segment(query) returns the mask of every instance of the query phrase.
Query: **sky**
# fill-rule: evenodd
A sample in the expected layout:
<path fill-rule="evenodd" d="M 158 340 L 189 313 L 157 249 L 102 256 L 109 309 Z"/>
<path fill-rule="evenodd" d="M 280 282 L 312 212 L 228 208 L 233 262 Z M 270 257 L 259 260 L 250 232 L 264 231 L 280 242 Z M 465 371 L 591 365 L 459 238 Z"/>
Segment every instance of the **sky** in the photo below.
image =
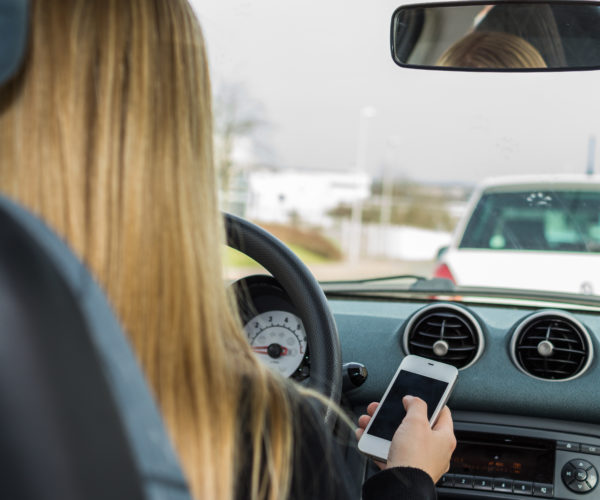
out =
<path fill-rule="evenodd" d="M 587 164 L 589 136 L 597 136 L 594 155 L 600 172 L 600 71 L 526 74 L 493 74 L 429 71 L 400 68 L 390 59 L 389 30 L 391 15 L 400 2 L 390 0 L 191 0 L 200 20 L 206 38 L 214 92 L 235 88 L 262 124 L 254 134 L 255 154 L 264 162 L 283 168 L 350 170 L 359 167 L 376 174 L 387 170 L 388 174 L 420 181 L 474 183 L 490 176 L 525 173 L 584 173 Z M 365 118 L 364 108 L 374 108 L 374 116 Z M 363 138 L 364 149 L 358 147 L 359 136 Z"/>

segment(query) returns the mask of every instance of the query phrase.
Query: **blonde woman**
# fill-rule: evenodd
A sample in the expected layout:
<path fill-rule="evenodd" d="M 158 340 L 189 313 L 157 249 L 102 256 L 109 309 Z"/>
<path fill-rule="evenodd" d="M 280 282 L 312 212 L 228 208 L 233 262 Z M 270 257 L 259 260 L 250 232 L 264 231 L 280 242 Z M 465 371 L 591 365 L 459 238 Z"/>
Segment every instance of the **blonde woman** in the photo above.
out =
<path fill-rule="evenodd" d="M 446 50 L 439 58 L 437 65 L 449 67 L 468 68 L 517 69 L 538 69 L 547 67 L 546 63 L 536 48 L 521 37 L 507 33 L 496 32 L 474 31 L 460 39 Z"/>
<path fill-rule="evenodd" d="M 33 0 L 31 6 L 31 29 L 28 54 L 20 74 L 0 90 L 0 189 L 40 216 L 65 238 L 102 284 L 132 343 L 156 397 L 195 498 L 204 499 L 349 498 L 352 481 L 334 441 L 306 398 L 287 382 L 268 373 L 253 356 L 223 287 L 220 259 L 223 230 L 217 204 L 212 153 L 211 98 L 203 38 L 190 6 L 183 0 Z M 387 470 L 376 475 L 365 485 L 366 499 L 378 492 L 401 498 L 434 498 L 434 483 L 447 468 L 454 443 L 451 418 L 446 408 L 436 430 L 429 429 L 421 401 L 407 401 L 408 415 L 399 432 L 405 439 L 395 439 Z"/>

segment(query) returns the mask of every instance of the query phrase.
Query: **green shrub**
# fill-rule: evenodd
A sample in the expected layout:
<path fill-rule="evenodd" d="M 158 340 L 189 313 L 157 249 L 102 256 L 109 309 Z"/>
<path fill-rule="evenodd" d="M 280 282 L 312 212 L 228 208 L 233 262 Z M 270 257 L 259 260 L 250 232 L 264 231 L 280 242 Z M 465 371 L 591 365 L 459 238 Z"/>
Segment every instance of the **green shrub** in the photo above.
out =
<path fill-rule="evenodd" d="M 342 253 L 335 243 L 330 240 L 317 230 L 311 229 L 303 229 L 286 225 L 276 224 L 259 223 L 260 226 L 288 245 L 293 245 L 302 248 L 322 257 L 331 260 L 339 260 L 343 257 Z"/>

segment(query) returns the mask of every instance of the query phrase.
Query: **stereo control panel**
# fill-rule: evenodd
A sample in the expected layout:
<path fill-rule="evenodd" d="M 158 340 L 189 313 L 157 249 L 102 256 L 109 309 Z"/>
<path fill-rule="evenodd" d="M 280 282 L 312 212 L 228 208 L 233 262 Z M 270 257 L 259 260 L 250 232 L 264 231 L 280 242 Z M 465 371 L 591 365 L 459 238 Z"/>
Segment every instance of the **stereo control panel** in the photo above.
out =
<path fill-rule="evenodd" d="M 457 422 L 456 426 L 457 448 L 453 456 L 449 473 L 443 476 L 438 485 L 439 499 L 447 498 L 518 499 L 525 497 L 592 500 L 600 499 L 599 473 L 600 469 L 600 441 L 594 436 L 590 437 L 536 429 L 527 429 L 481 424 L 462 425 Z"/>

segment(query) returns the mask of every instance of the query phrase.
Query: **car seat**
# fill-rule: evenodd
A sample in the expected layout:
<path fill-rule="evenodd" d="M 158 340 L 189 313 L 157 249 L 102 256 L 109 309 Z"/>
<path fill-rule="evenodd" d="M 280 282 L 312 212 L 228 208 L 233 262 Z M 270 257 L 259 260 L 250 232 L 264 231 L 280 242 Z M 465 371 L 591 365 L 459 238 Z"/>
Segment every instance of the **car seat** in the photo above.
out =
<path fill-rule="evenodd" d="M 0 464 L 0 489 L 3 497 L 13 500 L 138 499 L 190 500 L 187 487 L 155 403 L 127 340 L 103 293 L 90 274 L 64 243 L 38 219 L 13 202 L 0 197 Z"/>
<path fill-rule="evenodd" d="M 548 243 L 544 231 L 544 221 L 540 220 L 524 219 L 510 219 L 504 221 L 502 232 L 505 242 L 504 249 L 540 250 L 548 250 Z"/>
<path fill-rule="evenodd" d="M 38 219 L 14 203 L 0 196 L 0 491 L 3 498 L 14 500 L 138 500 L 190 500 L 190 494 L 155 403 L 126 338 L 101 289 L 63 241 Z M 18 72 L 27 49 L 29 1 L 25 0 L 0 0 L 0 85 Z"/>

